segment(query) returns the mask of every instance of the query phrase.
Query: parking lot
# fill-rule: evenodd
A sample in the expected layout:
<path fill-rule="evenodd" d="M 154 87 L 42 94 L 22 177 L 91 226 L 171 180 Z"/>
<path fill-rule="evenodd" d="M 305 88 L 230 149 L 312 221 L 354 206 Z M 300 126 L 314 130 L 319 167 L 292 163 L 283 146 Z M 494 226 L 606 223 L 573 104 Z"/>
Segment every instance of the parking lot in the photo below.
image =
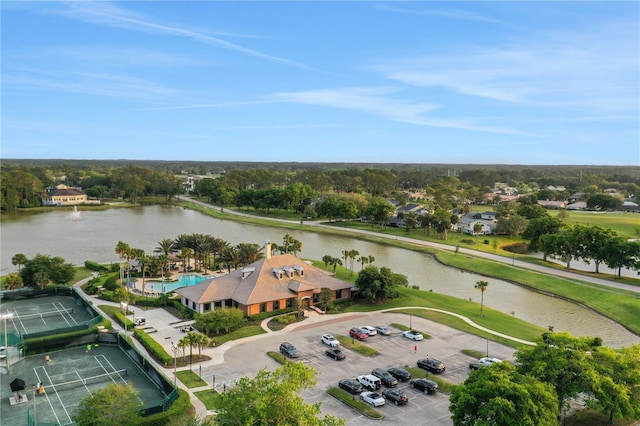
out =
<path fill-rule="evenodd" d="M 329 395 L 326 391 L 332 387 L 337 387 L 339 380 L 371 373 L 372 369 L 410 366 L 415 367 L 418 359 L 428 356 L 443 361 L 448 369 L 439 377 L 453 383 L 463 383 L 469 372 L 469 365 L 474 359 L 461 353 L 461 349 L 471 349 L 485 353 L 488 347 L 490 356 L 505 359 L 512 359 L 513 349 L 460 331 L 426 320 L 414 317 L 410 320 L 414 329 L 429 334 L 433 338 L 415 342 L 403 337 L 400 330 L 392 328 L 392 334 L 388 336 L 377 335 L 369 337 L 365 344 L 377 350 L 379 355 L 366 357 L 345 348 L 346 360 L 336 361 L 323 354 L 328 347 L 320 342 L 321 335 L 327 333 L 347 336 L 351 326 L 372 325 L 389 325 L 394 322 L 409 325 L 409 316 L 395 313 L 359 314 L 340 319 L 301 326 L 291 332 L 261 335 L 231 346 L 224 354 L 225 363 L 202 369 L 202 375 L 210 384 L 215 375 L 215 387 L 222 392 L 226 386 L 232 386 L 236 379 L 245 376 L 253 376 L 261 368 L 274 369 L 280 365 L 267 355 L 267 351 L 277 351 L 281 342 L 285 340 L 294 344 L 300 353 L 298 360 L 317 370 L 317 387 L 303 391 L 302 395 L 308 403 L 321 403 L 323 413 L 346 419 L 348 425 L 380 424 L 380 420 L 371 420 Z M 401 383 L 397 387 L 404 390 L 410 399 L 406 407 L 387 404 L 377 409 L 384 415 L 383 423 L 398 425 L 451 425 L 448 394 L 438 393 L 427 395 L 409 387 L 408 383 Z"/>

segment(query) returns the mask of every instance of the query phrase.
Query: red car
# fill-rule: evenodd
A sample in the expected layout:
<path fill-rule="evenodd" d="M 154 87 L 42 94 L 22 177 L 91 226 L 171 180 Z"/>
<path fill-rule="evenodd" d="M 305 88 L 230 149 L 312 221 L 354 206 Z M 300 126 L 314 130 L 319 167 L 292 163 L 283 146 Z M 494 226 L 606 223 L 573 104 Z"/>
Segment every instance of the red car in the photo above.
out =
<path fill-rule="evenodd" d="M 367 334 L 364 330 L 362 330 L 358 327 L 354 327 L 352 328 L 351 328 L 349 333 L 350 337 L 355 338 L 362 341 L 367 340 L 368 336 L 368 332 Z"/>

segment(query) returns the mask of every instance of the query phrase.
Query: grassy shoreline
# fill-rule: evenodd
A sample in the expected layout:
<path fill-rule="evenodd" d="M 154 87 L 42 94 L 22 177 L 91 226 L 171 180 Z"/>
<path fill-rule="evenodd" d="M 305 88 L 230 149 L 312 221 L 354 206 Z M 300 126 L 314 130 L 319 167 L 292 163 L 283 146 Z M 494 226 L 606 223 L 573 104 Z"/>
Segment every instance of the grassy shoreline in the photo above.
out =
<path fill-rule="evenodd" d="M 533 290 L 563 298 L 568 301 L 582 305 L 616 322 L 640 337 L 640 304 L 640 294 L 593 284 L 585 285 L 554 276 L 521 269 L 508 265 L 467 255 L 458 254 L 392 239 L 390 235 L 383 234 L 378 236 L 350 232 L 348 228 L 329 229 L 259 218 L 222 213 L 212 207 L 205 207 L 183 200 L 182 205 L 219 219 L 232 220 L 243 223 L 250 223 L 285 229 L 295 229 L 344 236 L 430 254 L 442 264 L 486 276 L 501 279 Z"/>

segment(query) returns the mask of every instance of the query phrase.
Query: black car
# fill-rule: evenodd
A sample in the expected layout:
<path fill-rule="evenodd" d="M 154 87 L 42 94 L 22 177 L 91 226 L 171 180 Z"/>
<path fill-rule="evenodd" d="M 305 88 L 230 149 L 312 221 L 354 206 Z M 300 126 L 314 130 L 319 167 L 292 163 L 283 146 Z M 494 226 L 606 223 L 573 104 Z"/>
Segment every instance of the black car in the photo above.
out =
<path fill-rule="evenodd" d="M 406 370 L 402 368 L 391 368 L 387 370 L 393 377 L 394 377 L 399 381 L 404 382 L 409 381 L 412 377 L 410 373 Z"/>
<path fill-rule="evenodd" d="M 396 405 L 404 405 L 408 403 L 408 398 L 404 391 L 397 389 L 382 389 L 382 395 L 384 399 L 391 401 Z"/>
<path fill-rule="evenodd" d="M 424 369 L 433 373 L 439 374 L 445 372 L 446 368 L 445 364 L 437 359 L 431 358 L 424 358 L 426 359 L 421 359 L 417 361 L 418 368 Z"/>
<path fill-rule="evenodd" d="M 283 356 L 291 358 L 296 358 L 300 355 L 294 345 L 288 342 L 283 342 L 280 346 L 280 352 Z"/>
<path fill-rule="evenodd" d="M 424 392 L 428 394 L 436 392 L 438 389 L 437 383 L 431 380 L 422 378 L 415 378 L 410 380 L 410 387 L 417 389 Z"/>
<path fill-rule="evenodd" d="M 383 385 L 390 388 L 390 387 L 394 387 L 398 385 L 398 383 L 397 379 L 392 376 L 391 374 L 384 370 L 380 368 L 376 368 L 370 373 L 373 375 L 379 378 Z"/>
<path fill-rule="evenodd" d="M 473 370 L 475 370 L 486 367 L 490 366 L 490 364 L 483 363 L 479 362 L 473 362 L 469 364 L 469 368 Z"/>
<path fill-rule="evenodd" d="M 352 394 L 359 394 L 364 390 L 362 385 L 357 381 L 348 379 L 344 379 L 339 381 L 339 388 L 344 390 Z"/>
<path fill-rule="evenodd" d="M 326 355 L 336 360 L 344 360 L 345 358 L 345 354 L 339 349 L 333 348 L 331 349 L 327 349 L 325 352 Z"/>

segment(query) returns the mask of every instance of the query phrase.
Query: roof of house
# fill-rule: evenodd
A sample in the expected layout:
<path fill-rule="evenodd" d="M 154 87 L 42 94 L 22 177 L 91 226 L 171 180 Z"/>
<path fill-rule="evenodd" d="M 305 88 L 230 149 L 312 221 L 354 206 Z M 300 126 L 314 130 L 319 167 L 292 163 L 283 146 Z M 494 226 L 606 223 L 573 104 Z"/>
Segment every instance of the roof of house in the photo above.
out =
<path fill-rule="evenodd" d="M 57 188 L 47 193 L 49 194 L 46 195 L 51 198 L 57 196 L 73 196 L 84 195 L 82 192 L 76 189 L 70 188 L 65 188 L 59 189 Z"/>
<path fill-rule="evenodd" d="M 302 291 L 308 291 L 319 292 L 321 288 L 328 288 L 334 290 L 353 288 L 353 284 L 335 278 L 328 272 L 310 265 L 291 254 L 283 254 L 258 260 L 247 267 L 233 271 L 226 275 L 201 282 L 194 286 L 180 288 L 175 291 L 182 296 L 197 303 L 207 303 L 219 300 L 232 299 L 241 305 L 250 305 L 275 300 L 289 298 Z"/>

